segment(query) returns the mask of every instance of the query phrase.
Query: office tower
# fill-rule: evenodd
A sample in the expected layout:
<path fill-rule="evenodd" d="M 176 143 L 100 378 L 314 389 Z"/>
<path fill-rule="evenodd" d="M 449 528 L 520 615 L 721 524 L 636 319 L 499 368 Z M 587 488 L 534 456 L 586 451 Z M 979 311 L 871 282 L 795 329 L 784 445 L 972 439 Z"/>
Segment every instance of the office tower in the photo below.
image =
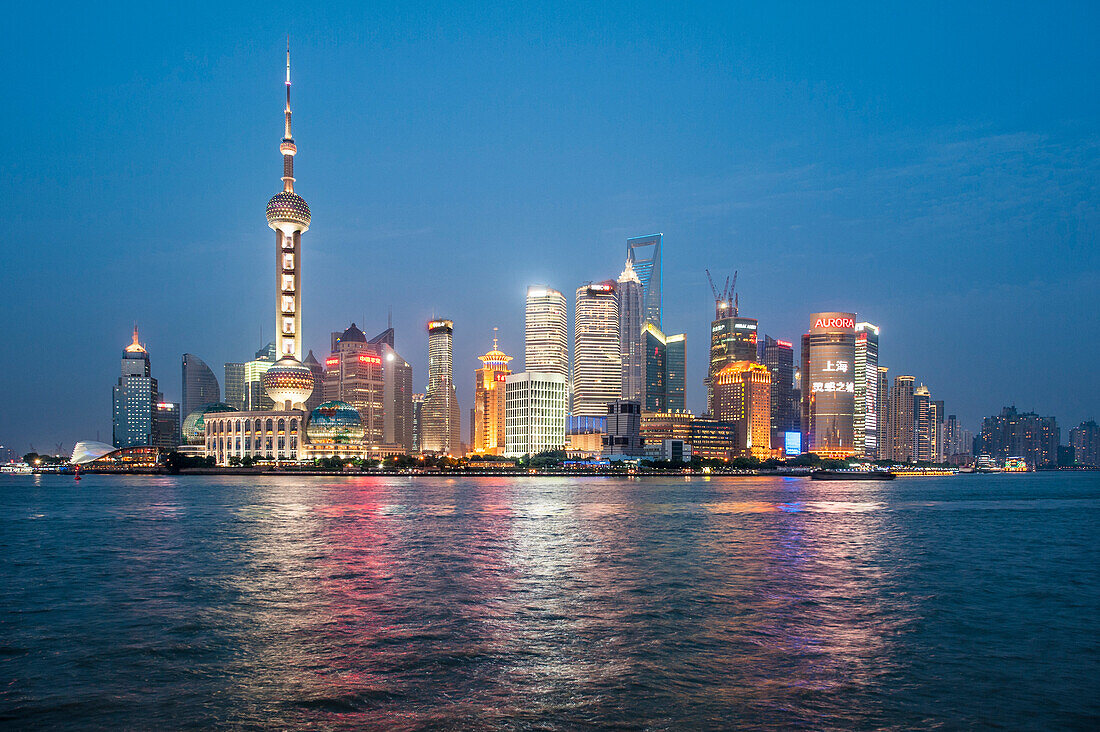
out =
<path fill-rule="evenodd" d="M 728 461 L 740 455 L 742 450 L 738 447 L 738 427 L 735 423 L 714 418 L 710 416 L 695 417 L 691 422 L 691 430 L 690 441 L 694 456 L 703 459 L 714 459 Z"/>
<path fill-rule="evenodd" d="M 916 462 L 931 462 L 933 458 L 933 439 L 934 415 L 932 411 L 929 389 L 922 384 L 914 389 L 914 402 L 913 409 L 915 456 Z"/>
<path fill-rule="evenodd" d="M 382 445 L 384 429 L 383 398 L 384 385 L 383 360 L 377 349 L 370 346 L 362 332 L 353 322 L 337 340 L 337 350 L 326 358 L 323 380 L 323 398 L 325 402 L 336 401 L 344 402 L 358 410 L 364 433 L 363 443 L 370 445 Z"/>
<path fill-rule="evenodd" d="M 564 450 L 566 443 L 566 421 L 568 381 L 563 374 L 522 372 L 507 375 L 505 383 L 506 415 L 505 420 L 505 451 L 508 456 L 520 457 L 552 450 Z"/>
<path fill-rule="evenodd" d="M 916 429 L 914 406 L 915 378 L 907 375 L 895 376 L 892 392 L 890 396 L 890 460 L 901 464 L 917 462 L 917 453 L 915 441 Z"/>
<path fill-rule="evenodd" d="M 953 465 L 960 466 L 969 465 L 972 461 L 972 435 L 960 425 L 956 415 L 948 415 L 944 427 L 946 461 Z"/>
<path fill-rule="evenodd" d="M 706 379 L 708 412 L 714 413 L 712 390 L 713 381 L 717 375 L 726 365 L 738 361 L 758 361 L 758 323 L 756 319 L 739 317 L 739 305 L 729 302 L 729 292 L 722 292 L 717 296 L 715 306 L 715 318 L 711 324 L 711 337 L 708 373 Z"/>
<path fill-rule="evenodd" d="M 193 354 L 185 353 L 182 358 L 182 409 L 186 415 L 203 404 L 222 401 L 218 382 L 212 370 L 198 357 Z"/>
<path fill-rule="evenodd" d="M 262 374 L 262 383 L 265 391 L 278 409 L 301 409 L 312 394 L 315 386 L 313 372 L 299 360 L 302 356 L 301 283 L 301 236 L 310 226 L 311 216 L 307 203 L 293 190 L 295 182 L 293 164 L 297 149 L 291 133 L 290 82 L 290 55 L 288 46 L 286 64 L 286 87 L 285 128 L 280 148 L 283 158 L 283 190 L 272 197 L 267 205 L 266 216 L 269 227 L 275 231 L 276 255 L 276 349 L 279 359 Z"/>
<path fill-rule="evenodd" d="M 790 341 L 778 340 L 766 335 L 760 346 L 760 361 L 771 372 L 771 415 L 772 445 L 777 448 L 786 445 L 788 433 L 800 433 L 800 420 L 798 406 L 794 396 L 794 369 L 793 345 Z"/>
<path fill-rule="evenodd" d="M 244 364 L 245 396 L 245 411 L 257 411 L 270 410 L 274 408 L 274 402 L 267 394 L 263 386 L 263 375 L 273 366 L 274 362 L 266 358 L 257 358 Z"/>
<path fill-rule="evenodd" d="M 159 402 L 155 405 L 154 420 L 154 439 L 153 444 L 157 447 L 167 450 L 174 450 L 182 444 L 181 435 L 181 426 L 180 407 L 179 403 Z"/>
<path fill-rule="evenodd" d="M 494 336 L 492 349 L 480 357 L 483 366 L 475 371 L 475 406 L 473 410 L 472 433 L 471 441 L 473 452 L 481 454 L 502 455 L 505 449 L 505 417 L 506 413 L 505 384 L 507 375 L 511 373 L 508 363 L 513 359 L 498 348 L 498 339 Z"/>
<path fill-rule="evenodd" d="M 160 401 L 157 380 L 151 376 L 150 360 L 146 348 L 139 343 L 138 330 L 135 324 L 131 343 L 124 348 L 119 379 L 113 389 L 113 443 L 116 448 L 154 445 L 154 424 L 156 404 Z"/>
<path fill-rule="evenodd" d="M 427 324 L 429 352 L 429 379 L 422 412 L 421 451 L 439 454 L 458 454 L 461 448 L 461 417 L 453 380 L 453 321 L 440 319 L 431 321 Z"/>
<path fill-rule="evenodd" d="M 641 435 L 641 403 L 636 400 L 617 399 L 607 405 L 606 422 L 602 441 L 602 456 L 607 457 L 620 457 L 637 458 L 644 455 L 644 448 Z"/>
<path fill-rule="evenodd" d="M 643 288 L 630 262 L 627 260 L 625 268 L 618 280 L 616 293 L 619 307 L 619 321 L 620 355 L 622 367 L 621 393 L 623 399 L 641 402 L 644 398 L 644 387 L 645 359 L 642 330 L 645 319 L 643 305 Z"/>
<path fill-rule="evenodd" d="M 306 400 L 304 408 L 311 412 L 325 401 L 323 385 L 324 377 L 324 366 L 317 360 L 311 348 L 303 362 L 311 371 L 313 375 L 315 387 L 312 395 Z"/>
<path fill-rule="evenodd" d="M 662 246 L 663 234 L 653 234 L 628 239 L 627 261 L 632 267 L 642 286 L 644 321 L 653 324 L 659 329 L 663 328 L 661 311 L 662 307 Z"/>
<path fill-rule="evenodd" d="M 563 294 L 549 287 L 536 285 L 528 287 L 526 300 L 525 347 L 525 368 L 527 372 L 553 373 L 568 377 L 569 371 L 567 336 L 567 305 Z"/>
<path fill-rule="evenodd" d="M 1088 420 L 1081 423 L 1069 431 L 1069 445 L 1073 452 L 1073 465 L 1094 466 L 1100 466 L 1100 429 L 1095 420 Z"/>
<path fill-rule="evenodd" d="M 224 402 L 240 412 L 247 409 L 245 363 L 232 362 L 224 364 L 224 383 L 225 387 Z M 184 417 L 188 416 L 191 412 L 185 412 Z"/>
<path fill-rule="evenodd" d="M 681 333 L 667 336 L 651 323 L 646 323 L 643 328 L 643 342 L 645 351 L 643 411 L 649 412 L 682 411 L 686 409 L 686 335 Z"/>
<path fill-rule="evenodd" d="M 405 452 L 413 452 L 413 375 L 411 365 L 393 347 L 391 342 L 379 342 L 383 363 L 383 444 L 401 446 Z"/>
<path fill-rule="evenodd" d="M 418 454 L 422 452 L 422 444 L 423 408 L 425 393 L 414 393 L 412 399 L 412 454 Z"/>
<path fill-rule="evenodd" d="M 934 442 L 931 452 L 933 457 L 933 462 L 940 463 L 946 462 L 945 429 L 944 400 L 933 400 L 932 405 L 934 418 L 933 423 L 932 435 Z"/>
<path fill-rule="evenodd" d="M 674 411 L 684 411 L 686 407 L 686 334 L 681 333 L 666 336 L 666 365 L 667 409 Z"/>
<path fill-rule="evenodd" d="M 571 414 L 578 416 L 604 416 L 607 412 L 607 404 L 621 397 L 622 388 L 622 373 L 619 308 L 615 281 L 609 280 L 599 283 L 587 283 L 576 289 L 574 328 L 573 377 L 573 400 Z"/>
<path fill-rule="evenodd" d="M 853 313 L 837 312 L 811 314 L 811 328 L 802 338 L 802 371 L 804 382 L 802 393 L 802 424 L 803 441 L 807 451 L 825 458 L 847 458 L 855 454 L 854 439 L 854 391 L 853 366 L 855 354 L 855 322 Z"/>
<path fill-rule="evenodd" d="M 712 385 L 714 410 L 711 416 L 721 421 L 734 423 L 736 429 L 738 453 L 742 456 L 751 456 L 761 459 L 767 459 L 771 448 L 771 373 L 766 366 L 752 361 L 736 361 L 725 366 L 716 376 Z"/>
<path fill-rule="evenodd" d="M 878 387 L 876 411 L 879 418 L 878 427 L 878 448 L 873 458 L 880 460 L 887 460 L 892 459 L 890 423 L 890 401 L 888 367 L 879 366 L 877 370 Z"/>
<path fill-rule="evenodd" d="M 854 439 L 855 455 L 874 459 L 878 452 L 879 419 L 878 404 L 878 396 L 879 376 L 878 372 L 879 338 L 880 332 L 878 327 L 870 323 L 862 322 L 855 325 L 856 336 L 853 380 L 854 384 Z"/>
<path fill-rule="evenodd" d="M 641 418 L 641 434 L 646 458 L 652 460 L 667 459 L 673 443 L 691 448 L 692 428 L 695 417 L 689 412 L 651 412 L 643 410 Z"/>
<path fill-rule="evenodd" d="M 1057 464 L 1058 447 L 1060 440 L 1060 432 L 1055 417 L 1042 417 L 1035 413 L 1019 413 L 1014 406 L 1003 408 L 1001 414 L 983 419 L 982 430 L 975 442 L 976 454 L 989 456 L 1002 465 L 1008 457 L 1021 457 L 1032 468 L 1049 467 Z"/>

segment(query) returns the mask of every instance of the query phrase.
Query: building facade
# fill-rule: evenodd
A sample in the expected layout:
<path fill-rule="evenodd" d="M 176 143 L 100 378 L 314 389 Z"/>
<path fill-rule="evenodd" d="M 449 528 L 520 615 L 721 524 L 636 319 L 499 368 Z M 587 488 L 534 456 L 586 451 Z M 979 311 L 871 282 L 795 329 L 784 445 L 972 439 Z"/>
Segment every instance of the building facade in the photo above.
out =
<path fill-rule="evenodd" d="M 855 325 L 855 351 L 853 377 L 854 387 L 854 437 L 855 455 L 876 460 L 878 453 L 879 422 L 878 399 L 879 376 L 878 367 L 880 329 L 871 323 L 862 322 Z"/>
<path fill-rule="evenodd" d="M 505 451 L 506 437 L 506 378 L 511 372 L 507 364 L 513 359 L 498 348 L 498 340 L 494 336 L 492 349 L 478 358 L 483 366 L 475 371 L 475 402 L 473 419 L 472 450 L 476 454 L 503 455 Z"/>
<path fill-rule="evenodd" d="M 1060 439 L 1060 432 L 1055 417 L 1043 417 L 1033 412 L 1021 413 L 1013 406 L 1003 408 L 1000 414 L 983 419 L 982 429 L 975 442 L 976 454 L 989 456 L 1001 464 L 1010 457 L 1021 457 L 1032 468 L 1057 466 L 1058 446 Z"/>
<path fill-rule="evenodd" d="M 421 431 L 421 451 L 428 453 L 458 455 L 461 451 L 461 414 L 453 380 L 453 320 L 439 319 L 428 322 L 429 370 L 428 387 L 422 408 Z"/>
<path fill-rule="evenodd" d="M 825 458 L 846 458 L 855 455 L 854 434 L 854 417 L 855 403 L 853 369 L 855 354 L 855 314 L 843 312 L 824 312 L 811 314 L 811 327 L 802 339 L 802 431 L 805 450 Z"/>
<path fill-rule="evenodd" d="M 750 361 L 736 361 L 725 366 L 716 376 L 712 385 L 714 408 L 712 416 L 721 421 L 733 423 L 736 431 L 738 456 L 751 456 L 763 460 L 769 456 L 771 448 L 771 374 L 766 366 Z"/>
<path fill-rule="evenodd" d="M 800 421 L 799 408 L 794 391 L 794 359 L 793 344 L 788 341 L 776 339 L 766 335 L 760 347 L 760 362 L 771 372 L 771 423 L 773 448 L 785 445 L 785 435 L 789 433 L 800 433 L 801 428 Z"/>
<path fill-rule="evenodd" d="M 573 383 L 572 415 L 580 416 L 604 416 L 607 411 L 607 404 L 621 397 L 622 381 L 619 305 L 614 281 L 609 280 L 598 283 L 586 283 L 576 290 L 574 322 Z"/>
<path fill-rule="evenodd" d="M 917 461 L 915 406 L 915 380 L 913 376 L 899 375 L 895 377 L 890 397 L 890 455 L 888 459 L 901 464 L 913 463 Z"/>
<path fill-rule="evenodd" d="M 372 445 L 381 445 L 384 441 L 384 416 L 383 395 L 384 387 L 383 360 L 379 348 L 368 343 L 365 334 L 353 323 L 336 340 L 336 351 L 326 358 L 323 381 L 323 401 L 344 401 L 359 412 L 364 433 L 364 443 Z"/>
<path fill-rule="evenodd" d="M 567 306 L 565 297 L 558 291 L 545 286 L 533 285 L 528 288 L 526 298 L 525 321 L 525 370 L 529 372 L 552 373 L 568 378 L 569 370 L 567 332 Z"/>
<path fill-rule="evenodd" d="M 568 398 L 568 380 L 563 374 L 522 372 L 506 375 L 505 380 L 505 454 L 510 457 L 520 457 L 553 450 L 564 450 L 566 445 L 566 418 Z"/>
<path fill-rule="evenodd" d="M 667 336 L 651 323 L 646 323 L 643 327 L 643 342 L 645 351 L 644 364 L 644 397 L 642 401 L 644 411 L 651 412 L 682 411 L 686 409 L 686 335 L 681 333 Z"/>
<path fill-rule="evenodd" d="M 179 403 L 159 402 L 155 405 L 154 430 L 154 436 L 153 445 L 164 450 L 172 451 L 182 444 L 181 433 L 181 411 Z"/>
<path fill-rule="evenodd" d="M 156 440 L 155 430 L 156 406 L 161 400 L 156 379 L 151 376 L 150 358 L 146 348 L 139 342 L 138 329 L 135 325 L 131 343 L 124 348 L 121 364 L 121 372 L 112 394 L 113 445 L 117 448 L 123 448 L 154 445 Z"/>
<path fill-rule="evenodd" d="M 645 320 L 643 301 L 643 288 L 630 262 L 628 261 L 618 280 L 616 292 L 619 309 L 620 358 L 622 367 L 621 394 L 623 399 L 641 402 L 644 398 L 645 370 L 645 358 L 642 331 Z"/>
<path fill-rule="evenodd" d="M 644 447 L 641 435 L 641 403 L 636 400 L 619 399 L 607 404 L 606 423 L 602 439 L 602 454 L 606 457 L 616 457 L 639 458 L 644 456 Z"/>
<path fill-rule="evenodd" d="M 714 415 L 713 394 L 713 381 L 717 375 L 726 365 L 738 361 L 746 361 L 755 362 L 758 357 L 758 320 L 739 317 L 737 308 L 720 299 L 716 305 L 716 319 L 712 321 L 708 374 L 706 380 L 708 391 L 708 412 Z"/>
<path fill-rule="evenodd" d="M 915 462 L 933 462 L 935 453 L 935 418 L 934 409 L 929 390 L 923 383 L 914 389 L 913 416 L 914 428 Z"/>
<path fill-rule="evenodd" d="M 225 388 L 223 401 L 239 410 L 244 410 L 246 406 L 246 392 L 245 363 L 237 362 L 226 362 L 224 366 L 224 384 Z M 186 417 L 191 412 L 187 412 L 183 415 Z"/>
<path fill-rule="evenodd" d="M 876 453 L 873 457 L 879 460 L 892 460 L 890 421 L 890 396 L 888 367 L 879 366 L 877 370 L 878 387 L 876 396 L 877 400 L 876 409 L 878 417 L 878 445 Z"/>
<path fill-rule="evenodd" d="M 662 323 L 662 254 L 663 234 L 658 233 L 627 239 L 627 259 L 642 286 L 643 300 L 644 322 L 651 323 L 659 329 L 663 328 Z"/>
<path fill-rule="evenodd" d="M 1073 461 L 1075 465 L 1086 466 L 1100 466 L 1100 429 L 1095 420 L 1088 420 L 1081 423 L 1076 427 L 1070 430 L 1069 437 L 1069 445 L 1073 452 Z"/>
<path fill-rule="evenodd" d="M 182 357 L 182 410 L 186 415 L 203 404 L 221 401 L 221 393 L 218 381 L 214 373 L 203 360 L 193 354 L 185 353 Z"/>

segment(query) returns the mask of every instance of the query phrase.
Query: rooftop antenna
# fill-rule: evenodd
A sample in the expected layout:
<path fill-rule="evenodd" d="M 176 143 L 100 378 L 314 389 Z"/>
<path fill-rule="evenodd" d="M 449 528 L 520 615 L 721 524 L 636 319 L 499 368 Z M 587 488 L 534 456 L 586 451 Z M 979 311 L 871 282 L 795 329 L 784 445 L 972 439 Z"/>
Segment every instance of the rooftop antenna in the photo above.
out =
<path fill-rule="evenodd" d="M 498 334 L 499 328 L 494 326 L 493 329 L 493 349 L 498 351 Z"/>

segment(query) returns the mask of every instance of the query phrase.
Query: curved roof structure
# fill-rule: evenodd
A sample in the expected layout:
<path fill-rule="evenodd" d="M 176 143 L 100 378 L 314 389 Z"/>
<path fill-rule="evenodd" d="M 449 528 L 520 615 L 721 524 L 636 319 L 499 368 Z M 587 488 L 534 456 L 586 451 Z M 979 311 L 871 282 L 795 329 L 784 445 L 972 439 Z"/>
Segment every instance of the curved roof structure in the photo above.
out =
<path fill-rule="evenodd" d="M 80 441 L 75 444 L 70 461 L 73 464 L 85 464 L 112 452 L 116 449 L 113 445 L 96 441 Z"/>

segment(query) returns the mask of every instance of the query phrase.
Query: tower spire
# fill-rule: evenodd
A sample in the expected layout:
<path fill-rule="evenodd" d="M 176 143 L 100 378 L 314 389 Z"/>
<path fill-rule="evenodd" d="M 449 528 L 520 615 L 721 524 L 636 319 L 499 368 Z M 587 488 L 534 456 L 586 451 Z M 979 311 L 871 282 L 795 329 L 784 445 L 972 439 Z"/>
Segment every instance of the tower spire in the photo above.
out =
<path fill-rule="evenodd" d="M 284 173 L 282 178 L 285 192 L 293 192 L 294 188 L 293 157 L 296 153 L 296 146 L 293 139 L 291 129 L 291 116 L 290 95 L 291 87 L 289 34 L 287 38 L 286 63 L 286 76 L 285 81 L 286 91 L 285 124 L 284 136 L 281 142 L 280 149 L 284 158 Z"/>

